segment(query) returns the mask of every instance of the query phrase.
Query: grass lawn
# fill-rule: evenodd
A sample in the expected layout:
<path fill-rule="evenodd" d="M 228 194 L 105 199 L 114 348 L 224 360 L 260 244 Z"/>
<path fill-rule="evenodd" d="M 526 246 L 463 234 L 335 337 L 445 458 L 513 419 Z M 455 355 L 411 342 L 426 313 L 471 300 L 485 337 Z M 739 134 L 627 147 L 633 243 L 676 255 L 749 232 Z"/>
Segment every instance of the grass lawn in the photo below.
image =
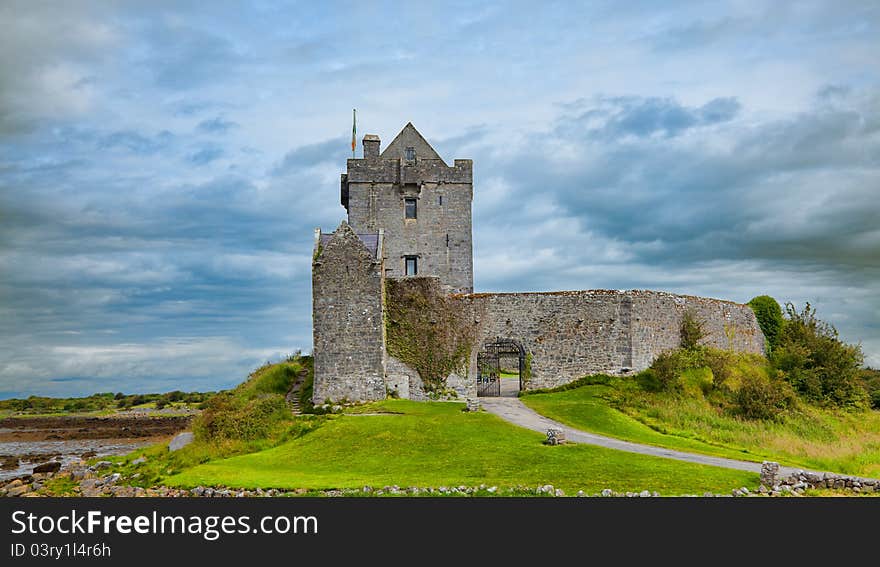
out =
<path fill-rule="evenodd" d="M 376 415 L 345 415 L 332 417 L 316 430 L 268 450 L 200 464 L 165 479 L 165 483 L 173 486 L 222 485 L 245 488 L 291 488 L 322 489 L 388 485 L 428 487 L 487 484 L 505 487 L 551 484 L 571 495 L 579 490 L 594 493 L 606 488 L 618 491 L 656 490 L 663 495 L 701 494 L 707 491 L 728 493 L 734 487 L 757 488 L 758 478 L 756 474 L 627 453 L 583 445 L 546 446 L 541 443 L 545 436 L 509 424 L 486 412 L 468 413 L 462 411 L 463 404 L 388 400 L 369 405 L 367 411 L 392 413 Z"/>
<path fill-rule="evenodd" d="M 626 440 L 663 447 L 751 461 L 773 460 L 791 466 L 867 476 L 880 477 L 880 412 L 871 411 L 851 413 L 826 410 L 807 406 L 780 422 L 741 419 L 724 414 L 700 399 L 691 399 L 640 391 L 618 385 L 590 385 L 559 392 L 528 395 L 521 398 L 525 404 L 540 413 L 573 427 Z"/>

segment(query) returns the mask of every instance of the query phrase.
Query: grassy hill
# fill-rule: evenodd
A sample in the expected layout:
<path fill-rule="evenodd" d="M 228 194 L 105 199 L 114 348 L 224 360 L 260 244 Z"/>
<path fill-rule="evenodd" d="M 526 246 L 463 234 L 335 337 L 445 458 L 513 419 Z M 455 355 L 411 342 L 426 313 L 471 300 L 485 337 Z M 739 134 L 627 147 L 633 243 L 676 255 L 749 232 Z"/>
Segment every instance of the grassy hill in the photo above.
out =
<path fill-rule="evenodd" d="M 880 412 L 873 410 L 845 410 L 802 403 L 776 420 L 753 420 L 731 414 L 692 390 L 686 393 L 654 392 L 643 389 L 636 380 L 596 376 L 583 379 L 580 386 L 555 392 L 526 395 L 521 400 L 535 411 L 573 427 L 630 441 L 705 454 L 751 461 L 774 460 L 790 466 L 875 477 L 880 476 Z"/>
<path fill-rule="evenodd" d="M 427 487 L 488 484 L 506 487 L 552 484 L 571 494 L 579 490 L 594 493 L 606 488 L 618 491 L 656 490 L 665 495 L 688 493 L 725 492 L 738 486 L 757 487 L 757 475 L 749 473 L 621 452 L 583 445 L 547 446 L 542 444 L 543 435 L 513 426 L 490 414 L 462 412 L 463 404 L 443 402 L 412 402 L 404 400 L 389 400 L 360 407 L 362 413 L 325 417 L 323 424 L 306 434 L 267 450 L 208 462 L 187 469 L 166 479 L 166 483 L 173 486 L 226 485 L 241 487 L 325 489 L 391 485 Z"/>

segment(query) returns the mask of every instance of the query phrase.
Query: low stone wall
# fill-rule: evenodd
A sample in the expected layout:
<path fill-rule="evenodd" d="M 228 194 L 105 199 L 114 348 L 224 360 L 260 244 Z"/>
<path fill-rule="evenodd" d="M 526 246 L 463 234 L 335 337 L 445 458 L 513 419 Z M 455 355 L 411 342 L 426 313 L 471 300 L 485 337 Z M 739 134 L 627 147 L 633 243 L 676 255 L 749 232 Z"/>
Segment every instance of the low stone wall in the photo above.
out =
<path fill-rule="evenodd" d="M 880 492 L 880 480 L 838 474 L 826 472 L 822 473 L 816 472 L 797 471 L 787 475 L 780 475 L 779 466 L 776 462 L 764 462 L 762 466 L 759 493 L 774 496 L 779 496 L 785 494 L 802 494 L 807 489 L 831 489 L 851 492 L 855 494 Z"/>

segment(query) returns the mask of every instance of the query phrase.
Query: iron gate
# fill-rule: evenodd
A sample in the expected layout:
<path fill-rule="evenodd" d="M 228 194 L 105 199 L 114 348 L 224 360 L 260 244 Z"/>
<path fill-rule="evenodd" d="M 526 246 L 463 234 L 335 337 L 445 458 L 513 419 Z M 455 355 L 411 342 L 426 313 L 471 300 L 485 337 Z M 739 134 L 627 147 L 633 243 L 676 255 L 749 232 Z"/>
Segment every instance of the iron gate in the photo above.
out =
<path fill-rule="evenodd" d="M 485 397 L 497 397 L 501 395 L 501 358 L 507 356 L 516 356 L 518 360 L 519 387 L 522 391 L 524 355 L 524 349 L 519 343 L 513 340 L 496 338 L 495 340 L 485 344 L 482 351 L 477 355 L 477 395 Z"/>

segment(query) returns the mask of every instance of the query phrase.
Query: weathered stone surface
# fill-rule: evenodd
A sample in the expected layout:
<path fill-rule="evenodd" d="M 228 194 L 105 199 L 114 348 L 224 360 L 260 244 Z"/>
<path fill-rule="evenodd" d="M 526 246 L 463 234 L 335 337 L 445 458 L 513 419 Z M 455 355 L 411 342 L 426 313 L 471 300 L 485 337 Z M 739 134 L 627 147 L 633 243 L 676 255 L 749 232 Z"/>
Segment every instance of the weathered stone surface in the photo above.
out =
<path fill-rule="evenodd" d="M 544 444 L 553 445 L 557 445 L 564 444 L 566 440 L 564 431 L 560 429 L 552 428 L 548 428 L 546 433 L 547 437 Z"/>
<path fill-rule="evenodd" d="M 533 293 L 482 293 L 463 296 L 462 301 L 470 306 L 474 320 L 479 321 L 477 345 L 472 354 L 471 373 L 475 379 L 477 356 L 482 345 L 499 337 L 515 340 L 531 355 L 531 374 L 524 387 L 528 389 L 555 387 L 589 374 L 602 373 L 624 375 L 644 370 L 662 351 L 680 346 L 680 324 L 685 310 L 691 310 L 703 321 L 707 334 L 703 343 L 721 348 L 754 353 L 763 353 L 763 337 L 753 312 L 748 306 L 720 300 L 641 290 L 625 291 L 589 290 L 585 291 Z"/>
<path fill-rule="evenodd" d="M 768 461 L 763 461 L 760 473 L 760 484 L 766 486 L 771 487 L 777 485 L 777 480 L 779 469 L 779 463 Z"/>
<path fill-rule="evenodd" d="M 12 487 L 6 487 L 7 496 L 11 497 L 15 497 L 20 496 L 30 491 L 31 489 L 30 485 L 24 484 Z"/>
<path fill-rule="evenodd" d="M 194 434 L 191 432 L 181 432 L 176 435 L 170 442 L 168 446 L 169 451 L 176 451 L 188 445 L 193 442 L 194 438 Z"/>
<path fill-rule="evenodd" d="M 50 462 L 43 463 L 34 467 L 33 473 L 54 473 L 59 471 L 63 463 L 56 461 L 48 461 Z"/>
<path fill-rule="evenodd" d="M 347 160 L 347 171 L 342 180 L 342 201 L 348 212 L 348 222 L 356 232 L 375 232 L 381 228 L 385 233 L 385 267 L 388 277 L 405 277 L 405 256 L 417 255 L 418 273 L 439 276 L 444 289 L 453 292 L 471 292 L 473 287 L 472 226 L 472 160 L 455 160 L 453 166 L 448 166 L 411 124 L 407 124 L 386 149 L 379 154 L 379 138 L 365 139 L 365 158 Z M 405 218 L 405 201 L 408 197 L 416 200 L 416 218 Z M 407 159 L 407 147 L 414 149 L 414 159 Z"/>
<path fill-rule="evenodd" d="M 384 279 L 381 253 L 376 257 L 352 229 L 344 221 L 326 244 L 316 243 L 312 282 L 313 298 L 313 350 L 315 375 L 313 401 L 319 403 L 329 400 L 341 400 L 360 401 L 384 399 L 387 393 L 385 380 Z M 376 235 L 378 246 L 381 251 L 381 235 Z"/>

